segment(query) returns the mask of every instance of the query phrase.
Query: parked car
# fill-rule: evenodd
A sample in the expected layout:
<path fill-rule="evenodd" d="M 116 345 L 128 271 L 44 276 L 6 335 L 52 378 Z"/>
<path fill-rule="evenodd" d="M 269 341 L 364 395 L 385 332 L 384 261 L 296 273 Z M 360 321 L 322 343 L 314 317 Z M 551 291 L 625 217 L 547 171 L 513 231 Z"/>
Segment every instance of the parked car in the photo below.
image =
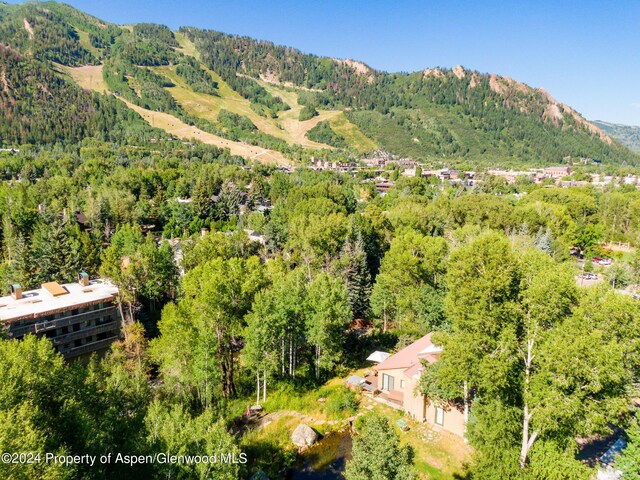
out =
<path fill-rule="evenodd" d="M 593 257 L 592 260 L 595 263 L 601 265 L 611 265 L 612 263 L 612 259 L 608 258 L 597 257 Z"/>
<path fill-rule="evenodd" d="M 585 273 L 581 273 L 579 276 L 579 278 L 587 280 L 597 280 L 598 276 L 598 275 L 594 273 L 587 272 Z"/>

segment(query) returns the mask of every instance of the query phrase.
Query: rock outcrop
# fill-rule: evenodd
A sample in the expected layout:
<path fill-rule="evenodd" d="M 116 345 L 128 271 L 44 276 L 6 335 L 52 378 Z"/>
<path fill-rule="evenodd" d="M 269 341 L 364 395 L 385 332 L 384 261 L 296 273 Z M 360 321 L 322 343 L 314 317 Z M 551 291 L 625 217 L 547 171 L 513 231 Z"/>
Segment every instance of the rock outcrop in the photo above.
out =
<path fill-rule="evenodd" d="M 299 424 L 296 428 L 292 434 L 291 439 L 294 444 L 299 447 L 307 447 L 313 445 L 318 439 L 318 435 L 312 428 L 305 424 Z"/>

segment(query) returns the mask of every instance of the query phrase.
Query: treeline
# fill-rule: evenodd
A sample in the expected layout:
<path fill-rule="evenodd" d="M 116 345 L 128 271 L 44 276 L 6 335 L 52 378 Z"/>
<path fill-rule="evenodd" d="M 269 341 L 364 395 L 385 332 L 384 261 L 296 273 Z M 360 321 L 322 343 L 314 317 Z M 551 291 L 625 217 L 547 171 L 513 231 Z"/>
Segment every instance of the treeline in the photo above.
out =
<path fill-rule="evenodd" d="M 218 96 L 217 86 L 217 82 L 213 81 L 211 77 L 200 65 L 196 60 L 191 57 L 184 56 L 176 66 L 175 69 L 177 75 L 184 79 L 194 92 Z"/>
<path fill-rule="evenodd" d="M 6 145 L 69 143 L 81 141 L 84 137 L 94 137 L 105 141 L 122 142 L 142 142 L 154 137 L 158 138 L 167 136 L 164 132 L 150 128 L 139 115 L 129 109 L 121 102 L 112 97 L 108 97 L 84 91 L 60 77 L 44 64 L 33 59 L 23 57 L 8 47 L 0 47 L 0 69 L 3 73 L 3 88 L 0 88 L 0 136 Z"/>
<path fill-rule="evenodd" d="M 314 141 L 340 148 L 345 148 L 348 146 L 345 141 L 344 137 L 335 132 L 331 127 L 328 121 L 321 121 L 306 133 L 306 137 Z"/>
<path fill-rule="evenodd" d="M 261 115 L 276 118 L 279 111 L 287 110 L 291 108 L 279 98 L 272 95 L 250 77 L 245 76 L 247 72 L 240 66 L 245 62 L 241 49 L 234 49 L 233 45 L 227 48 L 221 47 L 215 41 L 206 36 L 210 33 L 215 37 L 222 34 L 215 32 L 206 32 L 191 28 L 181 28 L 180 32 L 184 34 L 192 41 L 201 47 L 200 53 L 203 62 L 212 70 L 219 74 L 227 84 L 245 98 L 251 101 L 251 108 Z"/>
<path fill-rule="evenodd" d="M 163 25 L 148 23 L 140 23 L 133 26 L 133 34 L 139 36 L 149 41 L 160 44 L 165 44 L 169 47 L 177 47 L 179 46 L 172 31 L 167 26 Z"/>
<path fill-rule="evenodd" d="M 40 60 L 48 60 L 67 65 L 81 65 L 98 63 L 97 59 L 88 49 L 81 45 L 77 31 L 68 21 L 67 17 L 59 13 L 54 9 L 47 8 L 46 4 L 30 4 L 14 6 L 0 5 L 0 35 L 4 43 L 22 52 L 30 54 Z"/>
<path fill-rule="evenodd" d="M 290 82 L 297 86 L 321 90 L 300 93 L 300 103 L 310 108 L 327 107 L 356 109 L 348 115 L 366 134 L 394 153 L 420 159 L 449 158 L 471 158 L 485 162 L 514 159 L 527 162 L 558 163 L 567 155 L 576 158 L 585 157 L 622 163 L 638 164 L 638 157 L 617 144 L 607 144 L 578 124 L 569 113 L 562 113 L 557 125 L 547 118 L 548 101 L 544 94 L 532 89 L 527 93 L 515 90 L 510 94 L 499 93 L 490 88 L 488 75 L 467 71 L 461 78 L 443 69 L 439 75 L 382 73 L 371 70 L 360 74 L 348 63 L 304 54 L 294 49 L 248 38 L 186 27 L 182 31 L 195 43 L 205 63 L 216 71 L 229 71 L 224 81 L 234 73 L 256 77 L 267 72 L 283 82 Z"/>
<path fill-rule="evenodd" d="M 345 106 L 364 106 L 369 99 L 371 104 L 395 105 L 396 98 L 393 92 L 387 92 L 388 99 L 379 94 L 378 87 L 381 83 L 386 83 L 384 77 L 372 70 L 365 74 L 359 75 L 355 74 L 355 68 L 344 62 L 340 63 L 331 59 L 304 54 L 293 48 L 279 46 L 267 41 L 257 41 L 248 37 L 237 36 L 209 30 L 201 30 L 193 28 L 180 29 L 197 47 L 203 60 L 211 65 L 213 70 L 227 70 L 231 73 L 238 73 L 256 77 L 267 72 L 275 76 L 282 82 L 290 82 L 297 86 L 328 91 L 330 96 L 321 95 L 323 99 L 334 104 L 336 99 Z M 369 78 L 375 79 L 372 83 Z"/>

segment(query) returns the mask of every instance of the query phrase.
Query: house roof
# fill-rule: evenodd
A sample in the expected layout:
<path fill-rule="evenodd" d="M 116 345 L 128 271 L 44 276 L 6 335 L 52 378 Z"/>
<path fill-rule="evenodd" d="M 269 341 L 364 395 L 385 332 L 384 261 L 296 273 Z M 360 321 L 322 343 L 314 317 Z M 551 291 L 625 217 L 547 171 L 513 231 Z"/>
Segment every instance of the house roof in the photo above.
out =
<path fill-rule="evenodd" d="M 347 378 L 346 382 L 351 385 L 356 386 L 360 386 L 365 383 L 365 379 L 363 377 L 356 375 L 352 375 Z"/>
<path fill-rule="evenodd" d="M 424 367 L 421 363 L 422 362 L 418 362 L 413 365 L 403 372 L 406 377 L 410 378 L 414 378 L 415 376 L 419 377 Z"/>
<path fill-rule="evenodd" d="M 415 375 L 419 375 L 422 369 L 422 365 L 421 360 L 424 360 L 431 364 L 437 361 L 442 350 L 440 347 L 434 345 L 431 339 L 433 332 L 431 332 L 383 361 L 373 368 L 377 370 L 406 369 L 403 374 L 412 379 Z"/>
<path fill-rule="evenodd" d="M 23 296 L 20 300 L 10 296 L 0 297 L 0 329 L 3 322 L 11 322 L 23 319 L 34 319 L 44 316 L 106 301 L 112 301 L 118 293 L 118 289 L 108 281 L 100 280 L 92 280 L 87 287 L 75 282 L 62 285 L 50 281 L 55 285 L 42 284 L 42 288 L 23 292 Z"/>
<path fill-rule="evenodd" d="M 388 353 L 383 351 L 374 351 L 373 353 L 368 356 L 366 360 L 369 361 L 378 362 L 378 363 L 383 361 L 387 359 L 387 358 L 392 355 Z"/>

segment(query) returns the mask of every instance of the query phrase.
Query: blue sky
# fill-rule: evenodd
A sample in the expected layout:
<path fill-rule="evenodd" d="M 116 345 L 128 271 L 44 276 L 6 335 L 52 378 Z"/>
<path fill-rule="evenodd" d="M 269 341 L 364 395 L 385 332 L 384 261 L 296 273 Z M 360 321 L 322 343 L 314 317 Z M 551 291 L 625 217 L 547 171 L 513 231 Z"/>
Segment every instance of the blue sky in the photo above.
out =
<path fill-rule="evenodd" d="M 66 0 L 69 4 L 105 20 L 120 24 L 146 21 L 166 24 L 173 28 L 188 25 L 245 35 L 295 47 L 307 52 L 328 56 L 361 60 L 375 68 L 390 71 L 413 71 L 435 66 L 452 67 L 459 64 L 472 69 L 509 76 L 535 87 L 543 87 L 559 100 L 574 107 L 588 118 L 629 124 L 640 125 L 640 27 L 640 2 L 632 0 L 609 2 L 590 0 L 491 1 L 429 0 L 418 1 L 339 0 L 225 0 Z"/>

